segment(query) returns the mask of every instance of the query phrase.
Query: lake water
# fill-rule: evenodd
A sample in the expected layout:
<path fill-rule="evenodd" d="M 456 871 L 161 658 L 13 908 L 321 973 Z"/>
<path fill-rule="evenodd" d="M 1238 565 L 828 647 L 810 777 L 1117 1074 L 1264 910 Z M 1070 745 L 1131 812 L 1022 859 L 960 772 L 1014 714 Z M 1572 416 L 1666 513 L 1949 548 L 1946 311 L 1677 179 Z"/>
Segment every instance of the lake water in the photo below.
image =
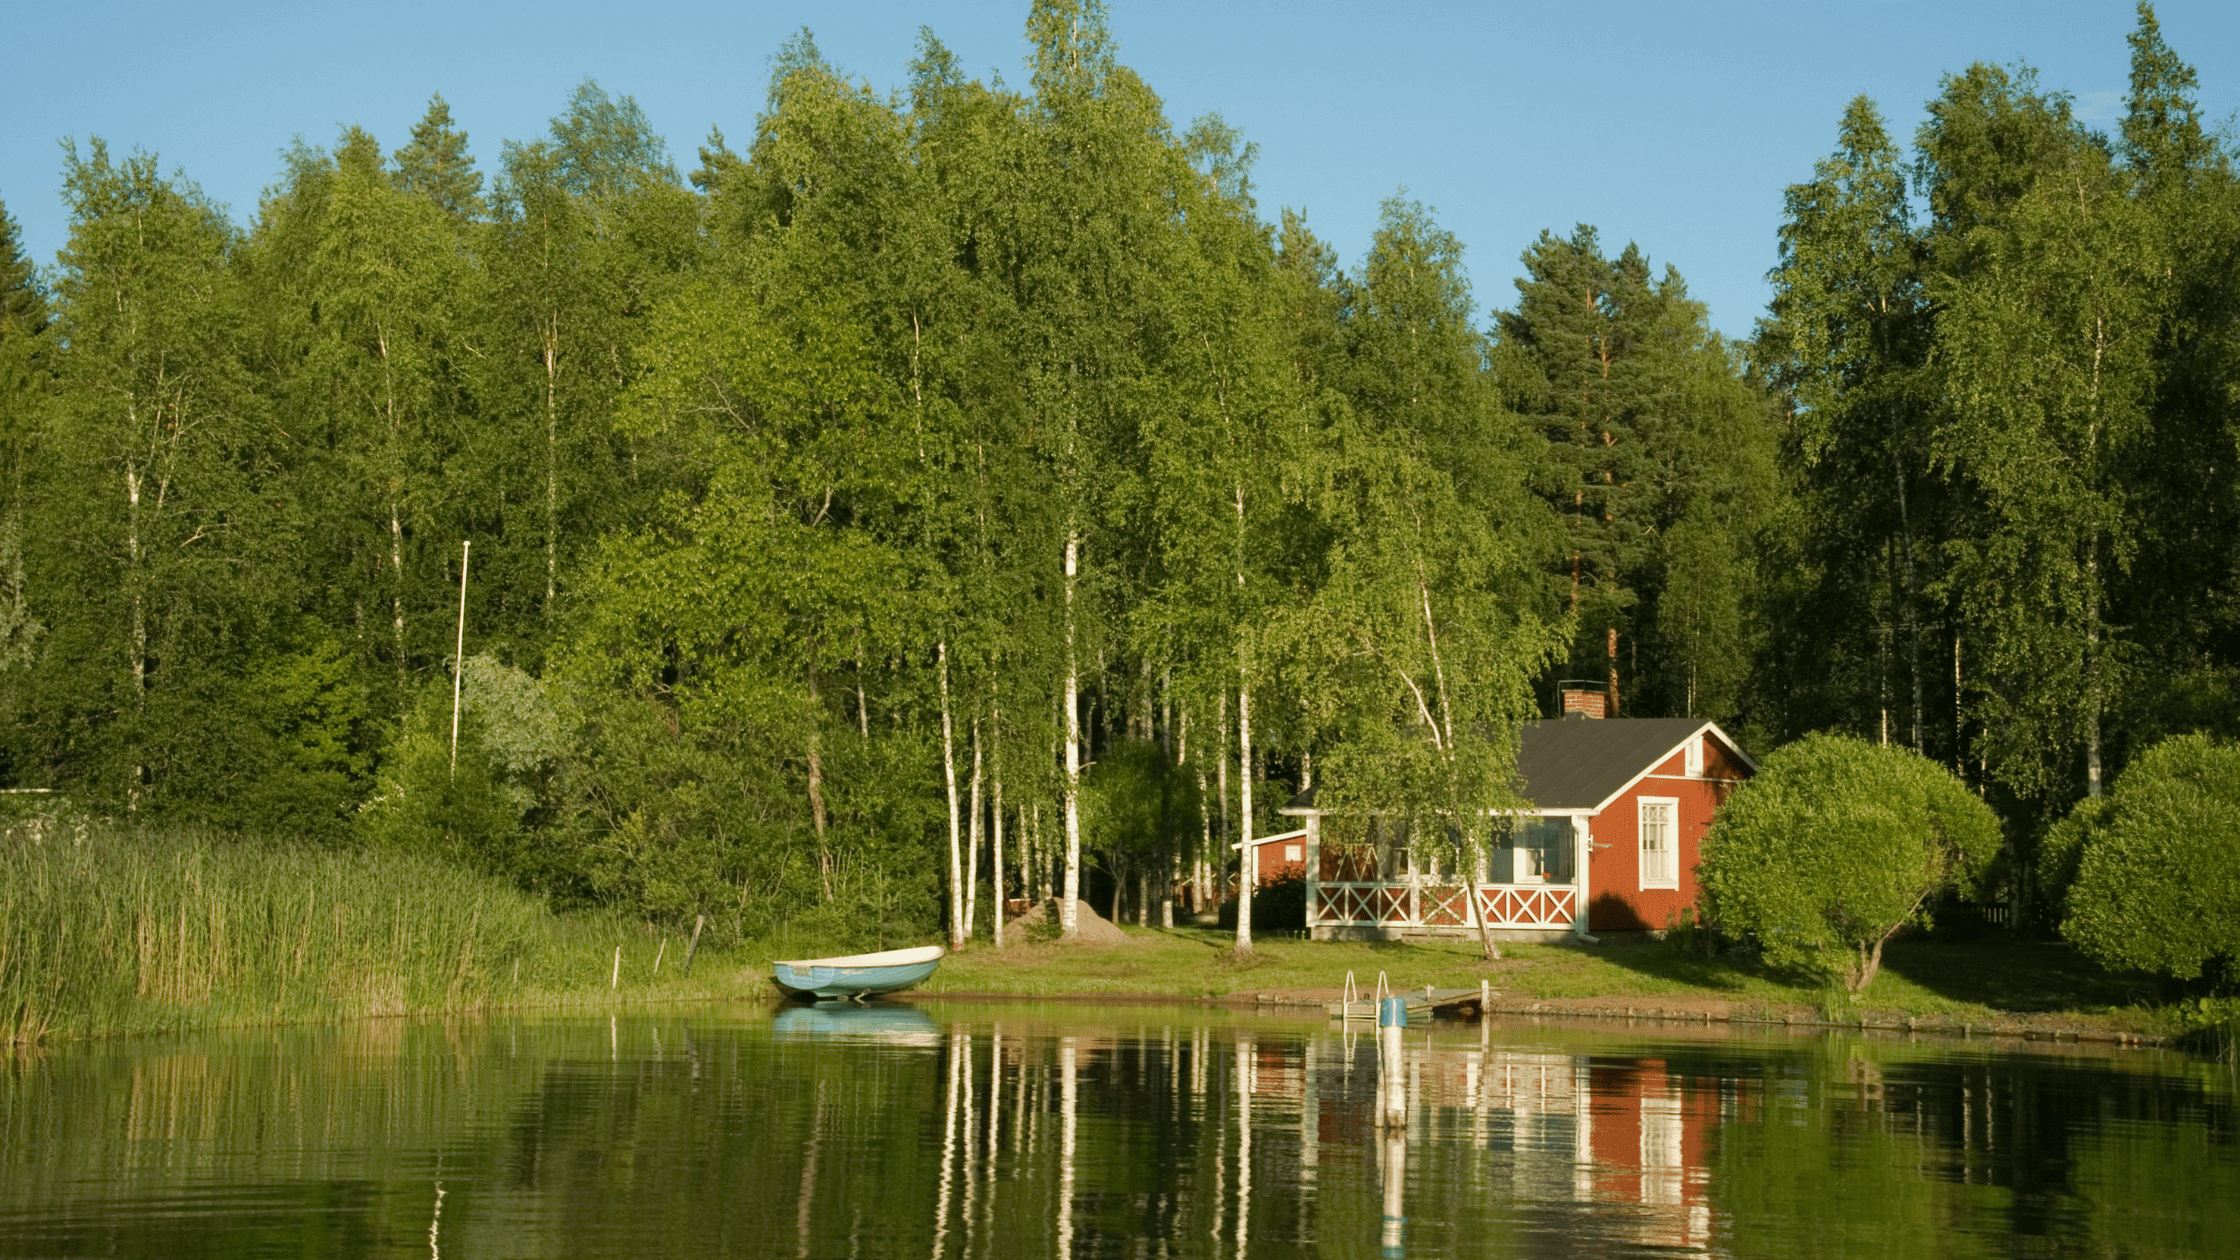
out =
<path fill-rule="evenodd" d="M 2068 1047 L 2025 1053 L 1979 1041 L 1796 1035 L 1671 1025 L 1419 1024 L 1407 1033 L 1408 1127 L 1399 1139 L 1376 1129 L 1374 1030 L 1349 1033 L 1316 1019 L 1169 1008 L 935 1003 L 858 1009 L 718 1007 L 608 1016 L 366 1024 L 58 1048 L 13 1059 L 0 1083 L 0 1256 L 725 1256 L 729 1257 L 1614 1256 L 1697 1251 L 1736 1256 L 2230 1256 L 2240 1252 L 2240 1174 L 2231 1071 L 2164 1051 Z"/>

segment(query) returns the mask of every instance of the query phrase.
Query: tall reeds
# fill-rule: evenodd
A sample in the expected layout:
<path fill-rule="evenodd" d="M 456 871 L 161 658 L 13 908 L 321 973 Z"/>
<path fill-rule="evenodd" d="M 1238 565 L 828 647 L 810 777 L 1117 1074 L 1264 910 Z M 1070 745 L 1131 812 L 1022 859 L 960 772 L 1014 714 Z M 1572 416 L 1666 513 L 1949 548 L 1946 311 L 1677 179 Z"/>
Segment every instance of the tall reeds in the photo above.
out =
<path fill-rule="evenodd" d="M 222 839 L 192 830 L 151 831 L 50 818 L 0 831 L 0 1039 L 17 1042 L 232 1024 L 470 1009 L 493 1004 L 518 986 L 519 962 L 535 953 L 547 935 L 548 916 L 537 902 L 499 881 L 441 861 L 389 851 L 342 850 Z"/>

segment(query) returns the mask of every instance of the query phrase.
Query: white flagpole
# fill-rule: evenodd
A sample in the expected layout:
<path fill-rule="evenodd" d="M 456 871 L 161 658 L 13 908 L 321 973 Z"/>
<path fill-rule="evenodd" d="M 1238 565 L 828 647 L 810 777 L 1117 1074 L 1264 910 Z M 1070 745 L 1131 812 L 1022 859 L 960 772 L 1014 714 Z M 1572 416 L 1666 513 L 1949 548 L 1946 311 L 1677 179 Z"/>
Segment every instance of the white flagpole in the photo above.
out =
<path fill-rule="evenodd" d="M 460 721 L 463 669 L 464 622 L 466 610 L 468 554 L 472 544 L 471 540 L 462 542 L 462 561 L 460 585 L 460 596 L 454 676 L 454 707 L 451 736 L 450 761 L 450 777 L 455 778 Z"/>

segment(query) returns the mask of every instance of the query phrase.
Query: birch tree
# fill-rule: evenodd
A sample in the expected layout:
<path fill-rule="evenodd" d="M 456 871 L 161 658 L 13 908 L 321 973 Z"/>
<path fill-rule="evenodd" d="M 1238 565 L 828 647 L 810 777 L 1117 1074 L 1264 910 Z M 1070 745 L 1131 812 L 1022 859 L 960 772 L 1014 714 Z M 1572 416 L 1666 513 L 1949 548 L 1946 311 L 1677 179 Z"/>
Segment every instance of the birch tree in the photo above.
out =
<path fill-rule="evenodd" d="M 1287 647 L 1312 670 L 1293 685 L 1331 743 L 1319 763 L 1336 810 L 1378 814 L 1415 830 L 1425 856 L 1444 854 L 1454 882 L 1472 889 L 1495 814 L 1523 805 L 1512 784 L 1519 724 L 1535 712 L 1530 683 L 1568 635 L 1570 621 L 1542 610 L 1533 569 L 1545 545 L 1544 516 L 1523 490 L 1526 429 L 1498 406 L 1484 372 L 1484 344 L 1468 324 L 1471 303 L 1456 241 L 1433 224 L 1422 206 L 1393 200 L 1356 284 L 1347 427 L 1316 471 L 1320 511 L 1332 534 L 1325 578 L 1311 601 L 1286 614 Z M 1500 956 L 1471 891 L 1467 893 L 1486 957 Z"/>
<path fill-rule="evenodd" d="M 1939 463 L 1974 486 L 1984 502 L 1981 532 L 1951 547 L 1958 600 L 1989 677 L 1974 699 L 1985 719 L 1983 750 L 1995 774 L 2022 792 L 2038 796 L 2066 778 L 2088 796 L 2099 795 L 2103 777 L 2103 718 L 2129 664 L 2122 633 L 2109 619 L 2108 588 L 2135 554 L 2128 502 L 2132 457 L 2149 430 L 2154 336 L 2164 303 L 2169 261 L 2112 156 L 2094 137 L 2072 131 L 1997 205 L 1947 219 L 1948 253 L 1967 263 L 1938 277 L 1933 295 L 1948 308 L 1940 321 L 1936 361 L 1950 396 L 1951 415 L 1934 445 Z M 2066 120 L 2066 102 L 1993 89 L 1976 98 L 1991 114 L 2036 112 L 2049 123 Z M 1933 147 L 1961 179 L 1978 173 Z M 1970 119 L 1957 108 L 1935 122 L 1952 126 Z"/>
<path fill-rule="evenodd" d="M 57 286 L 58 390 L 47 474 L 51 491 L 39 527 L 64 544 L 44 581 L 71 605 L 70 617 L 53 619 L 47 657 L 59 667 L 34 701 L 55 767 L 103 798 L 140 810 L 165 791 L 167 773 L 197 756 L 188 734 L 204 713 L 228 629 L 255 625 L 272 574 L 251 564 L 258 526 L 272 520 L 256 474 L 270 457 L 268 434 L 241 358 L 246 309 L 230 259 L 239 242 L 223 215 L 188 182 L 160 176 L 155 156 L 137 152 L 119 161 L 97 140 L 66 151 L 65 189 L 72 225 Z"/>

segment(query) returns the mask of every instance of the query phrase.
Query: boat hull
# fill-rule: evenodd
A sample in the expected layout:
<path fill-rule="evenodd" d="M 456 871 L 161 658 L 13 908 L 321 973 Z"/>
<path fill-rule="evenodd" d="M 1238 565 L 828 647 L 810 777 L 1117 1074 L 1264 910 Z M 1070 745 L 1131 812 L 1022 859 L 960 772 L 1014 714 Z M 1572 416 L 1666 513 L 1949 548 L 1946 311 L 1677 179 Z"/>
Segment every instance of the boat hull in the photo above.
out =
<path fill-rule="evenodd" d="M 923 982 L 934 973 L 945 951 L 937 945 L 917 949 L 888 951 L 882 953 L 809 960 L 780 961 L 773 964 L 773 983 L 789 997 L 814 999 L 865 998 L 906 990 Z"/>

